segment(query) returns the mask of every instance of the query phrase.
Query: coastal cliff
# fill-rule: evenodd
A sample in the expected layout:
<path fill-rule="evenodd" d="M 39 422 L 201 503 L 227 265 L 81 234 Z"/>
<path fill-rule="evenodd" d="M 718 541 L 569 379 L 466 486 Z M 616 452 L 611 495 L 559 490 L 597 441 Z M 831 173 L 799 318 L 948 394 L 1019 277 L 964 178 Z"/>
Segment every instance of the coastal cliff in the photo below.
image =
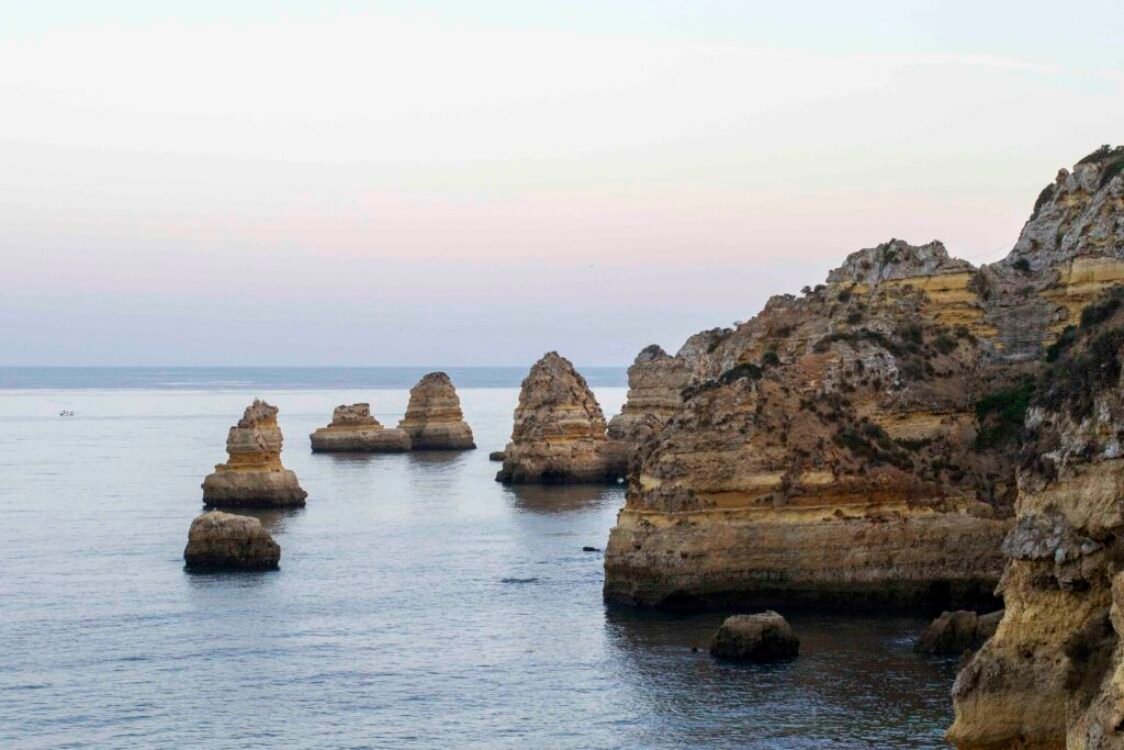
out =
<path fill-rule="evenodd" d="M 979 269 L 949 256 L 939 241 L 917 246 L 897 240 L 851 254 L 819 287 L 770 299 L 761 313 L 737 327 L 696 333 L 677 354 L 652 366 L 688 374 L 675 415 L 641 444 L 631 467 L 627 500 L 606 547 L 606 598 L 632 604 L 693 606 L 730 600 L 762 607 L 796 603 L 851 608 L 988 606 L 1004 563 L 1001 541 L 1014 524 L 1015 476 L 1022 418 L 1045 352 L 1098 294 L 1124 279 L 1124 237 L 1116 151 L 1101 151 L 1059 175 L 1042 193 L 1012 252 L 1002 261 Z"/>
<path fill-rule="evenodd" d="M 229 458 L 226 463 L 216 465 L 214 472 L 206 477 L 202 485 L 204 504 L 210 507 L 291 507 L 304 505 L 307 494 L 300 486 L 295 473 L 283 467 L 280 457 L 283 439 L 277 420 L 278 408 L 256 398 L 245 411 L 240 421 L 229 430 L 226 447 Z"/>

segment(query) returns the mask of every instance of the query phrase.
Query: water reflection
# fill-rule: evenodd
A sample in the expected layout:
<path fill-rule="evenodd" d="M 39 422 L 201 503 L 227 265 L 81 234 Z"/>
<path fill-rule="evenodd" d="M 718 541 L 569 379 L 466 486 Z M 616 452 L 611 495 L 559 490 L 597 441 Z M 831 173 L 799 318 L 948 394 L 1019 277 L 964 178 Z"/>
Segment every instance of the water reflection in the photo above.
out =
<path fill-rule="evenodd" d="M 272 535 L 276 536 L 284 533 L 289 520 L 300 517 L 306 512 L 306 508 L 295 508 L 259 509 L 241 509 L 236 512 L 240 514 L 254 517 L 260 520 L 262 526 Z"/>
<path fill-rule="evenodd" d="M 512 485 L 505 488 L 505 494 L 509 496 L 517 509 L 539 513 L 564 513 L 576 511 L 588 510 L 606 503 L 623 504 L 623 489 L 618 486 L 592 485 Z"/>

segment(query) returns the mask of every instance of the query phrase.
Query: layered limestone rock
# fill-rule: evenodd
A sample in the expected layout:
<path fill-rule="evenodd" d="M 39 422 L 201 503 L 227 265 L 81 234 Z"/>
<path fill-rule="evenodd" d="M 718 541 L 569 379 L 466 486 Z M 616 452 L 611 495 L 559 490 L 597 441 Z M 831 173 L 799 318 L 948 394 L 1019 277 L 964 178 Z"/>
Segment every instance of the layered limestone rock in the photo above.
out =
<path fill-rule="evenodd" d="M 504 452 L 503 466 L 495 479 L 507 483 L 575 483 L 616 481 L 623 473 L 622 456 L 615 446 L 610 445 L 606 435 L 607 428 L 602 410 L 586 382 L 569 361 L 555 352 L 549 352 L 535 364 L 522 384 L 518 405 L 515 411 L 512 437 Z"/>
<path fill-rule="evenodd" d="M 215 472 L 207 476 L 202 484 L 204 505 L 220 507 L 285 507 L 304 506 L 307 494 L 300 486 L 295 473 L 281 465 L 282 434 L 277 422 L 278 408 L 256 398 L 236 426 L 230 428 L 227 440 L 228 462 L 215 466 Z"/>
<path fill-rule="evenodd" d="M 996 632 L 959 675 L 953 690 L 956 720 L 948 735 L 958 748 L 1124 748 L 1124 597 L 1124 300 L 1124 288 L 1109 291 L 1083 311 L 1077 328 L 1058 341 L 1048 356 L 1054 360 L 1042 374 L 1027 419 L 1017 505 L 1017 524 L 1002 544 L 1008 563 L 1000 586 L 1007 610 Z"/>
<path fill-rule="evenodd" d="M 919 653 L 934 655 L 959 655 L 968 650 L 977 650 L 994 634 L 1003 613 L 999 611 L 981 615 L 971 610 L 945 611 L 927 627 L 915 645 L 914 650 Z"/>
<path fill-rule="evenodd" d="M 188 543 L 184 552 L 185 566 L 190 571 L 251 570 L 270 570 L 278 568 L 281 551 L 279 546 L 256 518 L 217 511 L 211 511 L 198 516 L 191 524 Z"/>
<path fill-rule="evenodd" d="M 606 597 L 633 604 L 691 605 L 720 601 L 759 607 L 803 603 L 851 608 L 896 607 L 935 609 L 988 606 L 1003 564 L 999 543 L 1012 524 L 1020 414 L 1045 352 L 1098 292 L 1124 278 L 1123 183 L 1115 150 L 1102 159 L 1086 160 L 1044 192 L 1009 258 L 980 270 L 950 257 L 939 242 L 916 246 L 897 240 L 854 253 L 817 288 L 771 298 L 760 315 L 734 328 L 697 333 L 672 358 L 689 377 L 680 404 L 663 429 L 637 449 L 626 503 L 606 549 Z"/>
<path fill-rule="evenodd" d="M 409 451 L 411 447 L 411 437 L 402 429 L 386 429 L 370 413 L 369 403 L 358 403 L 350 405 L 340 405 L 335 408 L 331 424 L 317 430 L 310 435 L 313 452 L 342 452 L 389 453 Z"/>
<path fill-rule="evenodd" d="M 397 427 L 408 434 L 414 450 L 463 450 L 476 448 L 472 430 L 464 420 L 459 398 L 449 376 L 443 372 L 434 372 L 426 375 L 412 388 L 406 414 Z"/>
<path fill-rule="evenodd" d="M 681 405 L 681 392 L 690 380 L 684 358 L 670 356 L 658 345 L 650 345 L 641 351 L 628 371 L 629 390 L 621 412 L 609 422 L 607 434 L 610 440 L 621 445 L 622 455 L 621 462 L 626 463 L 635 448 L 653 435 L 659 433 Z"/>

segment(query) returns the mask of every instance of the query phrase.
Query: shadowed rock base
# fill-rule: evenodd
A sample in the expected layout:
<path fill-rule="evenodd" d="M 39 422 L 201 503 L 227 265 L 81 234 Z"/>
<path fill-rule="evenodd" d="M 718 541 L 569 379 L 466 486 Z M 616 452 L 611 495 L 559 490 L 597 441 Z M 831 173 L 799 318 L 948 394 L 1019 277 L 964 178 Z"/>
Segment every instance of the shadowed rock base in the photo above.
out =
<path fill-rule="evenodd" d="M 189 540 L 184 552 L 185 566 L 190 571 L 249 571 L 272 570 L 278 568 L 281 551 L 279 546 L 256 518 L 214 511 L 201 514 L 194 520 L 189 531 Z"/>

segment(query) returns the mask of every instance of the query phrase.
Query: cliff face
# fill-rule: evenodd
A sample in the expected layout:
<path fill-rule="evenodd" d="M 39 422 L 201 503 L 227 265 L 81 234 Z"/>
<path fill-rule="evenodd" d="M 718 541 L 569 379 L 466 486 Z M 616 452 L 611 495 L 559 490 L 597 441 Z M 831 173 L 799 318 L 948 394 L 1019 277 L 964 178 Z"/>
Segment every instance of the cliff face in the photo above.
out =
<path fill-rule="evenodd" d="M 1055 360 L 1043 373 L 1026 420 L 1026 439 L 1019 475 L 1017 524 L 1002 546 L 1009 561 L 1000 584 L 1007 610 L 995 635 L 958 676 L 953 693 L 957 719 L 948 736 L 959 748 L 1124 748 L 1124 616 L 1124 443 L 1124 288 L 1116 288 L 1085 309 L 1079 327 L 1067 331 L 1050 354 Z"/>
<path fill-rule="evenodd" d="M 683 358 L 672 357 L 657 345 L 651 345 L 642 350 L 628 370 L 629 389 L 622 411 L 609 422 L 607 434 L 610 440 L 620 443 L 623 453 L 622 462 L 627 462 L 635 448 L 662 429 L 679 408 L 681 401 L 680 393 L 690 380 Z"/>
<path fill-rule="evenodd" d="M 295 473 L 282 467 L 280 456 L 283 439 L 277 420 L 278 408 L 256 399 L 245 411 L 241 420 L 229 430 L 227 441 L 228 461 L 215 466 L 215 472 L 206 477 L 202 485 L 205 505 L 223 507 L 277 507 L 304 506 L 307 494 L 300 486 Z"/>
<path fill-rule="evenodd" d="M 518 405 L 515 411 L 512 438 L 505 449 L 503 465 L 495 479 L 505 483 L 574 483 L 615 481 L 623 472 L 620 450 L 607 440 L 605 420 L 601 408 L 585 380 L 567 359 L 551 351 L 537 362 L 523 381 Z"/>
<path fill-rule="evenodd" d="M 1120 178 L 1104 180 L 1104 162 L 1085 162 L 1047 188 L 1008 259 L 979 270 L 950 257 L 939 242 L 916 246 L 897 240 L 854 253 L 817 288 L 771 299 L 759 315 L 738 327 L 697 333 L 678 353 L 654 366 L 689 373 L 680 404 L 664 429 L 642 443 L 630 473 L 628 499 L 606 548 L 606 597 L 638 604 L 697 604 L 705 600 L 735 599 L 760 606 L 805 602 L 816 605 L 946 607 L 984 603 L 1004 564 L 999 543 L 1012 524 L 1017 440 L 1031 381 L 1044 351 L 1098 291 L 1124 277 Z"/>
<path fill-rule="evenodd" d="M 364 452 L 371 453 L 394 452 L 403 452 L 411 449 L 411 441 L 409 435 L 402 429 L 386 429 L 370 413 L 369 403 L 336 406 L 334 411 L 332 421 L 328 426 L 318 429 L 310 435 L 313 452 Z"/>
<path fill-rule="evenodd" d="M 398 427 L 409 435 L 414 450 L 463 450 L 475 448 L 472 430 L 464 420 L 459 398 L 449 376 L 443 372 L 435 372 L 425 375 L 411 390 L 407 410 Z"/>

